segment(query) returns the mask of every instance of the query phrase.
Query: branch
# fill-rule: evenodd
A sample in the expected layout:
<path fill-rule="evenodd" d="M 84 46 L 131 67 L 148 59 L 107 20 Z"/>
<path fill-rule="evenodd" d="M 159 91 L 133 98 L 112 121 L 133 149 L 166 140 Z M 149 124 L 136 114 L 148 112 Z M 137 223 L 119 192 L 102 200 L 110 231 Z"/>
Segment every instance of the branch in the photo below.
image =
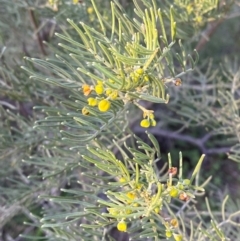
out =
<path fill-rule="evenodd" d="M 229 152 L 231 147 L 227 147 L 211 148 L 209 149 L 205 147 L 205 144 L 209 138 L 215 134 L 212 132 L 208 133 L 201 138 L 196 138 L 186 135 L 185 135 L 170 131 L 171 130 L 163 130 L 158 128 L 160 127 L 155 127 L 149 129 L 150 132 L 157 136 L 162 136 L 171 139 L 179 140 L 187 142 L 192 144 L 196 146 L 200 149 L 202 153 L 207 154 L 216 154 L 225 153 Z M 140 133 L 144 133 L 144 129 L 139 126 L 134 126 L 133 131 L 135 134 Z"/>
<path fill-rule="evenodd" d="M 33 10 L 31 9 L 28 10 L 30 17 L 30 18 L 34 27 L 34 29 L 36 33 L 38 44 L 41 51 L 43 55 L 47 55 L 44 48 L 41 35 L 40 34 L 38 30 L 38 26 L 36 18 Z"/>
<path fill-rule="evenodd" d="M 235 1 L 233 1 L 227 5 L 224 0 L 220 2 L 220 7 L 223 8 L 224 14 L 221 18 L 215 21 L 211 22 L 207 25 L 207 28 L 201 33 L 202 37 L 198 43 L 196 47 L 196 50 L 199 51 L 202 49 L 209 40 L 209 39 L 214 33 L 220 24 L 226 19 L 227 19 L 227 13 L 230 11 L 231 7 Z"/>
<path fill-rule="evenodd" d="M 214 33 L 218 27 L 224 20 L 226 18 L 221 18 L 223 19 L 220 19 L 216 21 L 209 23 L 206 29 L 202 32 L 202 36 L 195 49 L 198 51 L 200 51 L 205 45 L 209 40 L 210 38 Z"/>

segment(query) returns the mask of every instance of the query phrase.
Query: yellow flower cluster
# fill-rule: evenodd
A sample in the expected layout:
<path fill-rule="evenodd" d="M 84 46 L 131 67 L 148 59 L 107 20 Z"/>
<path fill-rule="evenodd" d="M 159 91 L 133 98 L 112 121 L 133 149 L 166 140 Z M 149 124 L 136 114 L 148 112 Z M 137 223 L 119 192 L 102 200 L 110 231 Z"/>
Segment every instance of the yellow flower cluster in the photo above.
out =
<path fill-rule="evenodd" d="M 135 82 L 140 82 L 138 81 L 142 78 L 145 82 L 149 81 L 149 77 L 147 75 L 146 76 L 144 71 L 143 68 L 139 68 L 137 69 L 133 72 L 130 74 L 131 79 Z"/>
<path fill-rule="evenodd" d="M 154 118 L 154 114 L 152 113 L 150 112 L 152 111 L 146 111 L 143 113 L 143 117 L 144 119 L 140 122 L 140 126 L 144 128 L 147 128 L 151 126 L 156 126 L 156 122 Z"/>
<path fill-rule="evenodd" d="M 131 188 L 125 192 L 128 187 L 125 185 L 123 186 L 125 191 L 121 195 L 120 199 L 122 203 L 126 205 L 125 208 L 122 204 L 120 207 L 109 207 L 108 210 L 109 214 L 118 221 L 117 225 L 117 229 L 121 232 L 127 232 L 127 227 L 128 215 L 137 211 L 135 207 L 142 206 L 147 208 L 146 216 L 151 212 L 162 215 L 159 213 L 162 209 L 162 202 L 157 202 L 162 198 L 156 200 L 157 194 L 150 194 L 141 183 L 134 181 L 136 180 L 130 180 Z M 171 238 L 176 241 L 182 241 L 184 237 L 176 232 L 177 227 L 178 229 L 179 224 L 178 220 L 174 217 L 168 221 L 164 222 L 165 230 L 165 234 L 166 238 Z M 172 197 L 178 196 L 178 189 L 174 186 L 168 186 L 164 191 L 164 184 L 161 184 L 161 190 L 166 194 Z M 123 184 L 127 181 L 125 177 L 119 175 L 118 182 Z M 141 203 L 138 199 L 144 200 L 145 205 Z"/>
<path fill-rule="evenodd" d="M 97 81 L 97 83 L 95 86 L 91 86 L 87 84 L 84 84 L 82 87 L 83 93 L 85 96 L 89 96 L 91 93 L 95 94 L 95 97 L 90 97 L 87 99 L 88 105 L 93 107 L 98 106 L 99 111 L 104 112 L 106 112 L 110 109 L 111 105 L 110 99 L 112 101 L 117 99 L 118 97 L 118 91 L 110 88 L 105 88 L 103 82 L 101 81 Z M 83 114 L 85 115 L 89 114 L 85 106 L 82 111 Z"/>
<path fill-rule="evenodd" d="M 140 90 L 141 92 L 141 88 L 146 85 L 149 80 L 149 78 L 147 74 L 145 72 L 143 68 L 139 68 L 132 72 L 131 72 L 129 76 L 125 78 L 125 83 L 124 90 L 132 90 L 134 89 L 138 91 Z"/>

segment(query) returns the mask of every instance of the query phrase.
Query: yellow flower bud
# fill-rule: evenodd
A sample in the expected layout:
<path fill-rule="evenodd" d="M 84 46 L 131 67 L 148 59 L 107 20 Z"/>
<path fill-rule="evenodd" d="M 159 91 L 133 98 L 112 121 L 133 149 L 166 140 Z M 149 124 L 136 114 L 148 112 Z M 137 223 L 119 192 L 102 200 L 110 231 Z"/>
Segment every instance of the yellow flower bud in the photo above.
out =
<path fill-rule="evenodd" d="M 149 81 L 149 78 L 146 74 L 144 77 L 144 81 L 147 82 Z"/>
<path fill-rule="evenodd" d="M 79 0 L 72 0 L 73 4 L 78 4 Z"/>
<path fill-rule="evenodd" d="M 112 89 L 106 89 L 105 93 L 108 97 L 112 92 Z"/>
<path fill-rule="evenodd" d="M 122 221 L 120 221 L 117 225 L 117 229 L 122 232 L 126 232 L 127 228 L 127 226 L 126 222 Z"/>
<path fill-rule="evenodd" d="M 170 222 L 170 223 L 175 229 L 178 225 L 178 223 L 177 219 L 172 219 Z"/>
<path fill-rule="evenodd" d="M 103 82 L 99 80 L 97 80 L 97 84 L 99 85 L 103 85 Z"/>
<path fill-rule="evenodd" d="M 188 15 L 189 15 L 193 12 L 193 8 L 192 4 L 188 4 L 186 8 Z"/>
<path fill-rule="evenodd" d="M 166 230 L 165 234 L 166 238 L 170 238 L 172 235 L 172 231 L 168 230 Z"/>
<path fill-rule="evenodd" d="M 146 119 L 144 119 L 140 122 L 140 126 L 144 128 L 148 128 L 150 125 L 150 121 Z"/>
<path fill-rule="evenodd" d="M 119 212 L 117 209 L 113 208 L 108 208 L 109 213 L 114 216 L 116 216 L 120 213 Z"/>
<path fill-rule="evenodd" d="M 184 192 L 181 192 L 179 196 L 179 199 L 183 201 L 187 201 L 191 198 Z"/>
<path fill-rule="evenodd" d="M 132 210 L 130 209 L 126 209 L 125 212 L 127 214 L 131 214 L 132 212 Z"/>
<path fill-rule="evenodd" d="M 154 119 L 154 114 L 152 113 L 150 113 L 149 116 L 150 119 Z"/>
<path fill-rule="evenodd" d="M 177 185 L 179 190 L 184 190 L 184 185 L 180 183 L 177 184 L 179 185 Z"/>
<path fill-rule="evenodd" d="M 151 126 L 156 126 L 156 121 L 153 119 L 151 119 Z"/>
<path fill-rule="evenodd" d="M 183 181 L 183 185 L 190 185 L 191 183 L 189 179 L 184 179 Z"/>
<path fill-rule="evenodd" d="M 90 14 L 92 14 L 94 10 L 92 7 L 88 7 L 87 9 L 87 13 Z"/>
<path fill-rule="evenodd" d="M 122 177 L 119 179 L 120 184 L 121 183 L 127 182 L 126 181 L 126 179 Z"/>
<path fill-rule="evenodd" d="M 183 239 L 182 235 L 178 234 L 173 234 L 175 241 L 182 241 Z"/>
<path fill-rule="evenodd" d="M 91 93 L 91 87 L 89 85 L 85 84 L 82 86 L 84 95 L 87 96 Z"/>
<path fill-rule="evenodd" d="M 142 188 L 143 184 L 139 183 L 137 184 L 136 185 L 136 189 L 140 190 Z"/>
<path fill-rule="evenodd" d="M 134 72 L 131 72 L 130 75 L 131 78 L 134 78 L 135 74 Z"/>
<path fill-rule="evenodd" d="M 85 107 L 82 109 L 82 114 L 84 115 L 88 115 L 89 113 L 88 109 Z"/>
<path fill-rule="evenodd" d="M 115 100 L 118 96 L 118 92 L 116 91 L 114 91 L 109 95 L 112 100 Z"/>
<path fill-rule="evenodd" d="M 110 84 L 111 83 L 115 83 L 115 81 L 111 79 L 109 79 Z"/>
<path fill-rule="evenodd" d="M 104 88 L 102 84 L 99 84 L 95 86 L 95 90 L 97 94 L 102 94 L 104 92 Z"/>
<path fill-rule="evenodd" d="M 97 100 L 91 97 L 87 99 L 89 107 L 90 106 L 96 106 L 98 102 Z"/>
<path fill-rule="evenodd" d="M 180 78 L 176 78 L 174 81 L 175 86 L 181 86 L 182 82 Z"/>
<path fill-rule="evenodd" d="M 174 198 L 178 197 L 178 193 L 179 193 L 178 189 L 175 187 L 171 187 L 170 192 L 169 190 L 169 195 Z"/>
<path fill-rule="evenodd" d="M 140 75 L 139 74 L 135 74 L 133 78 L 131 79 L 135 82 L 138 82 L 140 77 Z"/>
<path fill-rule="evenodd" d="M 136 197 L 135 193 L 131 192 L 128 192 L 127 195 L 128 198 L 134 200 Z"/>
<path fill-rule="evenodd" d="M 110 108 L 111 104 L 108 100 L 104 99 L 105 100 L 101 100 L 98 104 L 98 109 L 102 112 L 107 112 Z"/>
<path fill-rule="evenodd" d="M 158 214 L 160 210 L 159 206 L 158 208 L 157 206 L 154 210 L 154 212 Z"/>

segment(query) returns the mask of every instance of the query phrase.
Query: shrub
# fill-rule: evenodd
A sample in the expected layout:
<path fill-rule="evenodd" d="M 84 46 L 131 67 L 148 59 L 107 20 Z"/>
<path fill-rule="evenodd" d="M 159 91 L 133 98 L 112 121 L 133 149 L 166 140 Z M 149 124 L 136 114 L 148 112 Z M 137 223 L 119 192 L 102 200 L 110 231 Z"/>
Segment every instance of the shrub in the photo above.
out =
<path fill-rule="evenodd" d="M 204 58 L 198 55 L 206 45 L 206 40 L 224 20 L 239 9 L 233 0 L 225 4 L 214 1 L 174 1 L 170 3 L 154 0 L 112 2 L 90 1 L 47 1 L 43 4 L 21 0 L 14 4 L 3 0 L 3 13 L 0 20 L 4 29 L 14 29 L 12 33 L 6 31 L 2 38 L 7 47 L 2 47 L 1 78 L 2 91 L 1 95 L 1 158 L 1 210 L 0 225 L 6 234 L 3 239 L 10 240 L 12 235 L 17 240 L 177 240 L 237 240 L 239 229 L 239 207 L 224 193 L 222 181 L 219 186 L 221 198 L 212 195 L 216 188 L 209 183 L 211 179 L 200 173 L 201 168 L 207 169 L 207 164 L 218 163 L 216 169 L 223 178 L 220 161 L 225 159 L 218 154 L 228 154 L 229 158 L 239 163 L 239 72 L 234 61 L 225 62 L 222 68 L 217 67 L 218 60 L 215 51 Z M 23 41 L 23 47 L 16 50 L 9 43 Z M 32 41 L 28 32 L 33 27 L 37 41 Z M 32 27 L 24 18 L 26 11 L 31 19 Z M 20 231 L 12 232 L 11 227 L 17 224 Z M 14 20 L 5 21 L 10 13 L 14 16 Z M 16 62 L 9 57 L 12 51 Z M 195 146 L 196 153 L 192 149 L 188 143 Z M 237 177 L 229 183 L 238 183 Z M 184 156 L 177 150 L 182 147 Z M 205 155 L 208 163 L 203 166 Z M 204 195 L 205 205 L 201 202 Z M 56 31 L 56 37 L 51 36 Z M 218 155 L 216 160 L 213 154 Z"/>

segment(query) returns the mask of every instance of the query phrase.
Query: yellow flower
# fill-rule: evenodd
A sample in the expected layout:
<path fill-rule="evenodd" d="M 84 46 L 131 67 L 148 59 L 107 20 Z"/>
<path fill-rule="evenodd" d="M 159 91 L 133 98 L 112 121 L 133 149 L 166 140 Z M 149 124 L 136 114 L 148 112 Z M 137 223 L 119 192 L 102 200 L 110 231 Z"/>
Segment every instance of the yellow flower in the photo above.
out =
<path fill-rule="evenodd" d="M 144 72 L 143 68 L 138 68 L 140 69 L 135 70 L 136 73 L 140 75 L 142 75 Z"/>
<path fill-rule="evenodd" d="M 81 87 L 83 88 L 83 92 L 85 96 L 88 96 L 91 92 L 92 91 L 90 86 L 86 84 L 85 84 Z"/>
<path fill-rule="evenodd" d="M 107 112 L 110 108 L 111 104 L 108 100 L 104 99 L 105 100 L 101 100 L 98 104 L 98 109 L 102 112 Z"/>
<path fill-rule="evenodd" d="M 119 180 L 120 183 L 122 183 L 126 182 L 126 179 L 123 177 L 122 176 Z"/>
<path fill-rule="evenodd" d="M 99 84 L 95 86 L 95 89 L 96 93 L 100 95 L 101 94 L 104 92 L 104 88 L 102 84 Z"/>
<path fill-rule="evenodd" d="M 169 195 L 174 198 L 178 196 L 179 192 L 177 188 L 175 187 L 171 187 L 170 192 L 169 190 Z"/>
<path fill-rule="evenodd" d="M 168 230 L 166 230 L 165 234 L 166 238 L 170 238 L 172 235 L 172 231 Z"/>
<path fill-rule="evenodd" d="M 96 106 L 98 102 L 97 100 L 91 97 L 87 99 L 89 107 L 90 106 Z"/>
<path fill-rule="evenodd" d="M 78 4 L 79 0 L 72 0 L 73 4 Z"/>
<path fill-rule="evenodd" d="M 178 234 L 173 234 L 175 241 L 182 241 L 183 239 L 182 235 Z"/>
<path fill-rule="evenodd" d="M 87 9 L 87 13 L 91 15 L 93 13 L 94 9 L 92 7 L 88 7 Z"/>
<path fill-rule="evenodd" d="M 136 197 L 136 195 L 132 192 L 128 192 L 127 195 L 128 198 L 134 200 Z"/>
<path fill-rule="evenodd" d="M 120 221 L 117 225 L 117 229 L 122 232 L 126 232 L 127 228 L 127 226 L 126 222 L 122 221 Z"/>
<path fill-rule="evenodd" d="M 82 114 L 84 115 L 88 115 L 89 113 L 88 109 L 85 107 L 82 109 Z"/>
<path fill-rule="evenodd" d="M 140 122 L 140 126 L 144 128 L 148 128 L 150 125 L 150 121 L 146 119 L 144 119 Z"/>

